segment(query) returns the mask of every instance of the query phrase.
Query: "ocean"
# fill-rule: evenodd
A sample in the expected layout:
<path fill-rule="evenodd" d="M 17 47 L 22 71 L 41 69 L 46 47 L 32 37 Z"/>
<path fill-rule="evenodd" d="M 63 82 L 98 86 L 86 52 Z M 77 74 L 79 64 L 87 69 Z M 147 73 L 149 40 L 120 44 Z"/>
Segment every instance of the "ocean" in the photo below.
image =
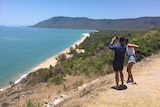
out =
<path fill-rule="evenodd" d="M 90 33 L 95 31 L 96 30 L 72 29 L 64 29 L 44 28 L 23 27 L 0 27 L 0 89 L 5 87 L 8 86 L 10 81 L 15 81 L 23 75 L 32 70 L 43 62 L 47 60 L 49 58 L 55 55 L 69 47 L 74 43 L 80 39 L 82 38 L 82 34 L 85 33 Z"/>

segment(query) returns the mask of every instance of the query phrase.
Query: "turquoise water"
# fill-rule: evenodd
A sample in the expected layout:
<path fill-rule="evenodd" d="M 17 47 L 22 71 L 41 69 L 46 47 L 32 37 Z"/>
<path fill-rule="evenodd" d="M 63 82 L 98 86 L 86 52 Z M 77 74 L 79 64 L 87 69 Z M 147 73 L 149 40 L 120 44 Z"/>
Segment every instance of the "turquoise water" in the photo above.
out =
<path fill-rule="evenodd" d="M 82 38 L 82 34 L 85 33 L 89 33 L 94 31 L 92 30 L 85 30 L 65 29 L 57 29 L 41 28 L 21 27 L 0 27 L 0 88 L 3 88 L 9 84 L 9 81 L 14 81 L 27 72 L 30 71 L 41 63 L 45 61 L 45 60 L 67 48 L 73 44 L 73 43 Z"/>

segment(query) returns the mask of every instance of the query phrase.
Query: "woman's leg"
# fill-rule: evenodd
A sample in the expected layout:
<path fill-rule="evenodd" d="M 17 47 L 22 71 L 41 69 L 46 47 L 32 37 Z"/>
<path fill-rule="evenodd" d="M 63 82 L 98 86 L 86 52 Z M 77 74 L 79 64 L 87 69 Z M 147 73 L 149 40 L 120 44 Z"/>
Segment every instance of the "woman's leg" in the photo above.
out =
<path fill-rule="evenodd" d="M 128 77 L 128 81 L 134 82 L 133 76 L 131 70 L 134 64 L 134 62 L 129 62 L 131 63 L 128 63 L 127 67 Z"/>

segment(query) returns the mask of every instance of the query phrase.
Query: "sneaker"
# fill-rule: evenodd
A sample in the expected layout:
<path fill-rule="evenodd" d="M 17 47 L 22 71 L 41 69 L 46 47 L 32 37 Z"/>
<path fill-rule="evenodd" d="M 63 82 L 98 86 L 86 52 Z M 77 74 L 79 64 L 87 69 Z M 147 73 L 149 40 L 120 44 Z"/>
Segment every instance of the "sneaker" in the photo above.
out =
<path fill-rule="evenodd" d="M 133 82 L 129 80 L 127 80 L 126 83 L 128 83 L 128 84 Z"/>
<path fill-rule="evenodd" d="M 137 83 L 136 82 L 132 82 L 132 85 L 136 85 Z"/>

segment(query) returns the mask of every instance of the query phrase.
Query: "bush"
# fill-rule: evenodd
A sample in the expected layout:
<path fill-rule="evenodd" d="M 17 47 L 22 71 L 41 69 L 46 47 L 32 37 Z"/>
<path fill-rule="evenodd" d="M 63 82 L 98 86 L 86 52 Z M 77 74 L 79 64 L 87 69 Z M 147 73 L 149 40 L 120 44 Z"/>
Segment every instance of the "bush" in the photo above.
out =
<path fill-rule="evenodd" d="M 56 75 L 51 78 L 51 82 L 56 84 L 57 85 L 62 84 L 63 80 L 63 78 L 64 76 L 60 74 L 58 75 Z"/>

